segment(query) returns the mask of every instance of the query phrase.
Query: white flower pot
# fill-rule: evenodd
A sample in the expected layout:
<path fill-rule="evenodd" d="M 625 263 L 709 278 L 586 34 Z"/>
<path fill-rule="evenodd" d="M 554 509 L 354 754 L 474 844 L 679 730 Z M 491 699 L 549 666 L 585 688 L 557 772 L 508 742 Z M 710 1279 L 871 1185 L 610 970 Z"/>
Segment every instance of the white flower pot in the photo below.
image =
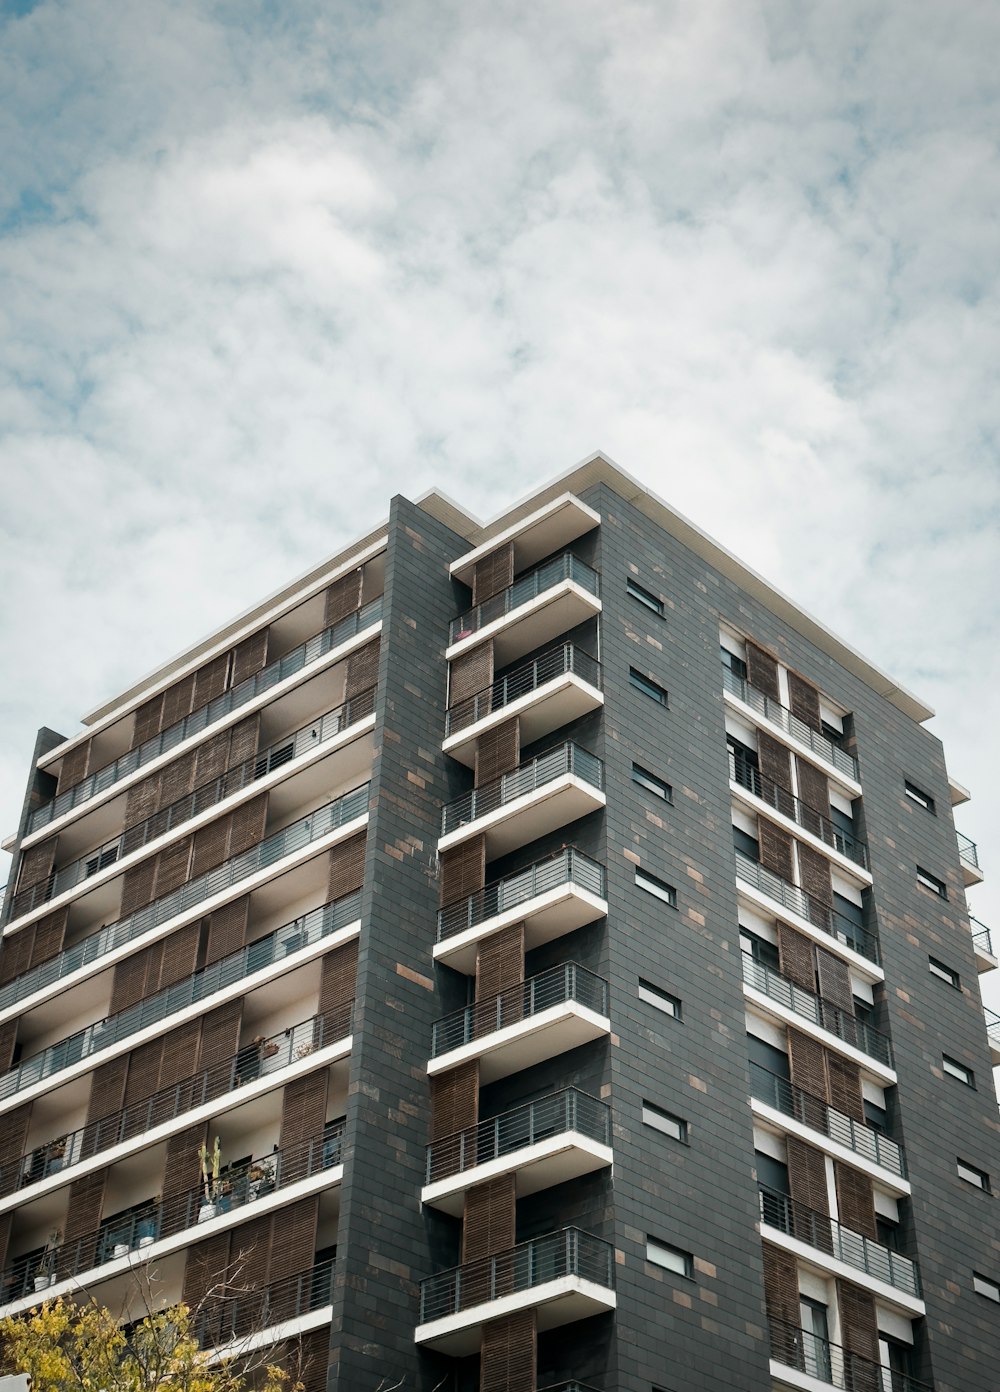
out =
<path fill-rule="evenodd" d="M 154 1237 L 151 1235 L 145 1235 L 140 1237 L 138 1245 L 141 1249 L 149 1246 L 154 1242 Z"/>
<path fill-rule="evenodd" d="M 53 1278 L 49 1275 L 38 1275 L 33 1278 L 34 1289 L 36 1293 L 40 1292 L 48 1288 L 52 1282 Z"/>
<path fill-rule="evenodd" d="M 216 1204 L 203 1204 L 199 1210 L 197 1222 L 200 1223 L 206 1222 L 212 1219 L 216 1216 Z"/>
<path fill-rule="evenodd" d="M 113 1252 L 113 1257 L 117 1259 L 126 1256 L 130 1250 L 128 1243 L 119 1243 L 114 1245 Z"/>

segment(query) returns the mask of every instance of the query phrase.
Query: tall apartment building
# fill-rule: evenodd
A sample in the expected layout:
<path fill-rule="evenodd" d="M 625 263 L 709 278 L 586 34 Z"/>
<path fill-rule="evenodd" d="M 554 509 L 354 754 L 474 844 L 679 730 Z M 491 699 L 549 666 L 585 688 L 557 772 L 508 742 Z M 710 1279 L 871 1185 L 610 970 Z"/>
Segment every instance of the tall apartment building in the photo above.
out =
<path fill-rule="evenodd" d="M 392 501 L 388 522 L 94 712 L 71 739 L 42 729 L 32 760 L 0 950 L 0 1258 L 6 1313 L 80 1287 L 132 1319 L 146 1278 L 154 1301 L 200 1301 L 199 1333 L 211 1346 L 276 1345 L 305 1352 L 307 1390 L 726 1392 L 989 1392 L 1000 1388 L 1000 1240 L 992 1187 L 1000 1182 L 1000 1131 L 992 1074 L 1000 1033 L 987 1034 L 977 975 L 998 965 L 987 931 L 969 920 L 964 888 L 980 878 L 973 847 L 956 839 L 951 805 L 967 795 L 950 780 L 924 705 L 609 462 L 597 455 L 485 527 L 441 495 Z M 198 1155 L 219 1137 L 219 1176 L 203 1184 Z"/>

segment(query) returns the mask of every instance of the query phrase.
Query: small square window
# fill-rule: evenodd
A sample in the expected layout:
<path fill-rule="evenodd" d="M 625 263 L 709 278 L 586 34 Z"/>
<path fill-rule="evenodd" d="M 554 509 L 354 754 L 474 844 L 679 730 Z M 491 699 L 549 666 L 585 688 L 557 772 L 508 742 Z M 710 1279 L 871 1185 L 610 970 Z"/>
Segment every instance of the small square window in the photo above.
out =
<path fill-rule="evenodd" d="M 906 796 L 932 814 L 936 815 L 934 799 L 916 785 L 906 779 L 904 786 Z"/>
<path fill-rule="evenodd" d="M 947 1055 L 942 1055 L 942 1061 L 945 1074 L 972 1088 L 975 1088 L 975 1077 L 973 1071 Z"/>
<path fill-rule="evenodd" d="M 636 885 L 666 903 L 673 908 L 677 908 L 677 892 L 674 887 L 638 867 L 635 872 L 635 881 Z"/>
<path fill-rule="evenodd" d="M 976 1293 L 1000 1304 L 1000 1284 L 974 1272 L 973 1277 L 973 1288 Z"/>
<path fill-rule="evenodd" d="M 675 1116 L 648 1102 L 644 1101 L 642 1107 L 642 1120 L 645 1125 L 657 1130 L 684 1144 L 688 1144 L 688 1124 L 685 1120 Z"/>
<path fill-rule="evenodd" d="M 986 1193 L 991 1193 L 990 1179 L 987 1173 L 968 1163 L 958 1157 L 957 1162 L 957 1171 L 959 1178 L 967 1183 L 976 1187 Z"/>
<path fill-rule="evenodd" d="M 662 600 L 629 577 L 626 582 L 627 594 L 662 618 L 665 612 L 665 606 Z"/>
<path fill-rule="evenodd" d="M 668 803 L 672 803 L 672 789 L 671 785 L 633 762 L 632 769 L 632 781 Z"/>
<path fill-rule="evenodd" d="M 929 973 L 956 989 L 960 989 L 960 978 L 958 973 L 937 959 L 929 956 Z"/>
<path fill-rule="evenodd" d="M 629 679 L 632 686 L 664 707 L 668 707 L 668 691 L 633 667 L 629 668 Z"/>
<path fill-rule="evenodd" d="M 638 985 L 638 994 L 640 999 L 676 1019 L 681 1019 L 682 1004 L 680 999 L 655 987 L 646 981 L 640 979 Z"/>
<path fill-rule="evenodd" d="M 943 899 L 948 899 L 947 887 L 943 881 L 921 867 L 916 867 L 918 884 Z"/>
<path fill-rule="evenodd" d="M 689 1253 L 653 1238 L 647 1236 L 646 1253 L 647 1261 L 690 1279 L 694 1274 L 693 1255 Z"/>

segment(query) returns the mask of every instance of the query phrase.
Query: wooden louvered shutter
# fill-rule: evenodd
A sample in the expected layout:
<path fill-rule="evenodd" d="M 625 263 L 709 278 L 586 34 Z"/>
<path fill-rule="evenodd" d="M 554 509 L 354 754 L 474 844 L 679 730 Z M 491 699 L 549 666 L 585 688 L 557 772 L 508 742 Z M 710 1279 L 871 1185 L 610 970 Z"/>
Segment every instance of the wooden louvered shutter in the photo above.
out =
<path fill-rule="evenodd" d="M 89 739 L 76 746 L 63 757 L 58 778 L 57 789 L 60 794 L 82 782 L 88 773 L 93 742 Z"/>
<path fill-rule="evenodd" d="M 196 971 L 202 925 L 196 921 L 181 928 L 162 941 L 162 955 L 156 989 L 162 990 L 192 975 Z"/>
<path fill-rule="evenodd" d="M 163 694 L 162 729 L 169 729 L 185 718 L 192 710 L 195 683 L 194 674 L 191 673 L 169 687 Z"/>
<path fill-rule="evenodd" d="M 879 1392 L 883 1385 L 878 1367 L 879 1355 L 879 1341 L 875 1301 L 871 1293 L 839 1278 L 837 1284 L 841 1324 L 841 1342 L 850 1368 L 851 1386 L 857 1392 Z M 861 1365 L 853 1362 L 854 1357 L 865 1360 Z"/>
<path fill-rule="evenodd" d="M 158 810 L 169 807 L 194 790 L 195 785 L 196 751 L 190 750 L 163 769 L 160 776 L 158 800 Z"/>
<path fill-rule="evenodd" d="M 310 1171 L 310 1150 L 321 1146 L 328 1096 L 328 1070 L 320 1069 L 288 1084 L 283 1091 L 279 1146 L 282 1153 L 282 1174 L 284 1183 L 305 1176 Z"/>
<path fill-rule="evenodd" d="M 148 983 L 151 976 L 158 976 L 163 944 L 158 942 L 116 963 L 114 969 L 109 1014 L 114 1015 L 130 1007 L 149 994 Z"/>
<path fill-rule="evenodd" d="M 807 894 L 826 908 L 832 908 L 833 896 L 830 862 L 824 855 L 799 840 L 797 846 L 801 884 Z"/>
<path fill-rule="evenodd" d="M 207 943 L 205 965 L 209 965 L 240 950 L 245 943 L 250 901 L 248 895 L 217 908 L 207 919 Z"/>
<path fill-rule="evenodd" d="M 127 793 L 124 820 L 124 827 L 126 832 L 146 822 L 160 808 L 160 774 L 155 774 L 130 787 Z M 145 839 L 137 835 L 131 837 L 125 835 L 123 851 L 126 855 L 143 843 Z"/>
<path fill-rule="evenodd" d="M 152 1112 L 156 1116 L 176 1115 L 194 1102 L 184 1102 L 184 1098 L 191 1098 L 194 1086 L 190 1081 L 194 1070 L 192 1065 L 197 1058 L 201 1034 L 201 1020 L 195 1019 L 174 1028 L 166 1040 L 162 1053 L 158 1082 L 158 1093 L 164 1095 Z M 181 1096 L 176 1095 L 173 1091 L 181 1083 L 185 1083 Z"/>
<path fill-rule="evenodd" d="M 21 1181 L 27 1134 L 31 1111 L 31 1104 L 27 1103 L 6 1114 L 0 1132 L 0 1195 L 12 1194 L 17 1190 Z"/>
<path fill-rule="evenodd" d="M 230 750 L 235 731 L 225 730 L 202 743 L 194 750 L 195 762 L 195 787 L 201 788 L 220 777 L 226 770 L 230 763 Z M 198 810 L 212 805 L 212 801 L 199 799 Z"/>
<path fill-rule="evenodd" d="M 18 1023 L 17 1019 L 12 1019 L 0 1025 L 0 1073 L 7 1072 L 12 1067 L 14 1049 L 16 1043 Z"/>
<path fill-rule="evenodd" d="M 440 904 L 444 906 L 469 896 L 482 889 L 485 883 L 485 835 L 479 835 L 454 848 L 441 852 L 439 856 L 440 880 Z"/>
<path fill-rule="evenodd" d="M 192 1219 L 188 1210 L 187 1192 L 197 1188 L 200 1182 L 199 1148 L 207 1139 L 207 1123 L 203 1122 L 173 1135 L 168 1139 L 162 1186 L 162 1202 L 160 1236 L 165 1237 L 182 1230 Z"/>
<path fill-rule="evenodd" d="M 366 691 L 376 685 L 378 672 L 380 649 L 380 640 L 376 639 L 361 649 L 354 652 L 349 656 L 346 665 L 345 698 L 350 701 L 361 692 Z"/>
<path fill-rule="evenodd" d="M 22 852 L 17 883 L 17 893 L 19 894 L 49 879 L 54 869 L 58 837 L 51 839 Z"/>
<path fill-rule="evenodd" d="M 480 1392 L 533 1392 L 536 1387 L 537 1335 L 536 1310 L 523 1310 L 500 1319 L 486 1322 L 483 1326 L 481 1339 L 480 1380 Z"/>
<path fill-rule="evenodd" d="M 507 1025 L 523 1018 L 523 993 L 520 988 L 524 978 L 524 925 L 522 921 L 492 935 L 481 944 L 477 956 L 476 981 L 476 1001 L 484 1001 L 504 993 L 502 1017 L 492 1013 L 477 1022 L 477 1031 L 493 1032 L 499 1024 Z"/>
<path fill-rule="evenodd" d="M 219 818 L 198 829 L 194 834 L 191 870 L 191 878 L 196 879 L 223 863 L 227 858 L 230 830 L 230 816 L 226 815 Z"/>
<path fill-rule="evenodd" d="M 264 628 L 246 638 L 233 649 L 231 686 L 236 687 L 262 669 L 267 663 L 269 636 L 269 628 Z"/>
<path fill-rule="evenodd" d="M 158 1087 L 164 1044 L 164 1039 L 158 1038 L 140 1046 L 131 1053 L 125 1089 L 125 1106 L 128 1112 L 125 1128 L 127 1135 L 137 1135 L 145 1129 L 145 1110 L 136 1104 L 145 1102 L 155 1094 Z"/>
<path fill-rule="evenodd" d="M 835 1160 L 834 1167 L 839 1221 L 844 1226 L 873 1240 L 877 1240 L 876 1215 L 871 1181 L 867 1176 L 847 1165 Z"/>
<path fill-rule="evenodd" d="M 122 1136 L 122 1110 L 125 1100 L 126 1082 L 130 1061 L 126 1054 L 99 1066 L 93 1071 L 81 1157 L 89 1157 L 117 1142 Z"/>
<path fill-rule="evenodd" d="M 272 1237 L 269 1278 L 270 1283 L 283 1281 L 300 1272 L 311 1269 L 314 1259 L 318 1222 L 319 1195 L 311 1195 L 281 1209 L 274 1219 L 278 1241 Z"/>
<path fill-rule="evenodd" d="M 3 939 L 0 945 L 0 985 L 5 985 L 29 969 L 36 932 L 35 924 L 29 926 Z"/>
<path fill-rule="evenodd" d="M 474 606 L 481 604 L 511 586 L 513 582 L 513 542 L 508 542 L 480 560 L 474 568 L 472 591 L 472 602 Z"/>
<path fill-rule="evenodd" d="M 515 718 L 485 732 L 478 740 L 476 752 L 475 780 L 477 788 L 489 784 L 517 768 L 519 756 L 519 720 Z"/>
<path fill-rule="evenodd" d="M 366 832 L 361 832 L 332 848 L 329 857 L 328 901 L 332 902 L 360 889 L 363 885 L 366 849 Z"/>
<path fill-rule="evenodd" d="M 430 1124 L 431 1140 L 439 1140 L 475 1125 L 478 1119 L 479 1081 L 479 1069 L 478 1060 L 473 1060 L 443 1074 L 431 1078 L 431 1119 Z"/>
<path fill-rule="evenodd" d="M 316 1043 L 329 1042 L 342 1036 L 346 1031 L 349 1005 L 354 999 L 356 991 L 358 940 L 354 939 L 326 953 L 322 960 L 319 1000 L 319 1013 L 321 1018 L 316 1027 Z"/>
<path fill-rule="evenodd" d="M 758 821 L 759 852 L 761 864 L 787 882 L 793 882 L 793 838 L 788 834 L 762 816 Z"/>
<path fill-rule="evenodd" d="M 238 855 L 258 844 L 263 838 L 266 824 L 268 797 L 267 793 L 262 793 L 234 810 L 230 817 L 230 835 L 227 859 Z"/>
<path fill-rule="evenodd" d="M 229 667 L 229 653 L 222 653 L 198 669 L 194 675 L 194 688 L 193 709 L 200 709 L 222 694 L 225 690 Z"/>
<path fill-rule="evenodd" d="M 860 1067 L 856 1064 L 845 1059 L 825 1050 L 830 1104 L 838 1111 L 860 1122 L 865 1122 L 865 1117 Z"/>
<path fill-rule="evenodd" d="M 248 717 L 231 728 L 228 755 L 228 767 L 237 767 L 255 756 L 258 750 L 259 738 L 260 716 L 259 712 Z"/>
<path fill-rule="evenodd" d="M 479 719 L 489 713 L 491 706 L 488 691 L 492 684 L 494 676 L 494 658 L 492 642 L 485 642 L 450 662 L 449 679 L 449 706 L 453 707 L 480 692 L 487 694 L 480 702 L 476 715 Z M 471 707 L 466 717 L 461 721 L 459 726 L 470 723 L 473 718 Z"/>
<path fill-rule="evenodd" d="M 298 1371 L 293 1374 L 293 1380 L 301 1381 L 303 1392 L 327 1392 L 330 1357 L 330 1343 L 329 1330 L 324 1327 L 299 1336 L 297 1342 L 299 1362 Z"/>
<path fill-rule="evenodd" d="M 771 1324 L 771 1353 L 786 1365 L 799 1366 L 801 1359 L 800 1342 L 795 1332 L 800 1324 L 800 1306 L 797 1265 L 793 1255 L 766 1242 L 762 1244 L 765 1297 L 767 1314 Z"/>
<path fill-rule="evenodd" d="M 854 1004 L 849 969 L 841 959 L 821 948 L 816 949 L 818 969 L 821 1021 L 826 1027 L 850 1044 L 856 1043 L 856 1029 L 854 1023 Z"/>
<path fill-rule="evenodd" d="M 762 775 L 782 789 L 790 789 L 790 758 L 788 750 L 765 731 L 757 730 L 757 743 L 759 764 Z"/>
<path fill-rule="evenodd" d="M 799 799 L 803 807 L 803 825 L 815 835 L 824 835 L 819 816 L 829 822 L 830 818 L 830 800 L 828 779 L 824 773 L 806 760 L 796 755 L 796 773 Z"/>
<path fill-rule="evenodd" d="M 192 858 L 192 837 L 188 836 L 162 850 L 156 858 L 155 898 L 160 899 L 176 890 L 190 878 L 190 870 Z"/>
<path fill-rule="evenodd" d="M 769 654 L 755 644 L 748 640 L 746 644 L 748 675 L 749 684 L 776 702 L 780 702 L 777 661 Z"/>
<path fill-rule="evenodd" d="M 788 671 L 789 704 L 792 714 L 804 723 L 817 731 L 821 730 L 819 693 L 816 687 L 793 671 Z"/>
<path fill-rule="evenodd" d="M 182 1300 L 195 1313 L 215 1287 L 226 1280 L 230 1263 L 230 1232 L 224 1232 L 188 1248 L 185 1265 L 182 1289 Z M 243 1230 L 239 1228 L 237 1235 Z"/>
<path fill-rule="evenodd" d="M 782 923 L 778 923 L 778 930 L 780 970 L 782 975 L 810 992 L 815 992 L 816 987 L 814 957 L 814 946 L 811 940 Z"/>
<path fill-rule="evenodd" d="M 153 901 L 155 885 L 157 857 L 150 857 L 126 871 L 123 877 L 120 918 L 125 919 Z"/>
<path fill-rule="evenodd" d="M 66 929 L 68 924 L 69 910 L 68 906 L 38 920 L 35 924 L 29 966 L 32 968 L 57 956 L 63 949 Z"/>
<path fill-rule="evenodd" d="M 88 1269 L 95 1264 L 96 1256 L 97 1235 L 102 1213 L 107 1174 L 105 1169 L 71 1182 L 69 1189 L 67 1210 L 56 1276 L 63 1277 Z"/>
<path fill-rule="evenodd" d="M 202 1025 L 199 1069 L 208 1071 L 207 1090 L 209 1097 L 217 1097 L 229 1089 L 231 1074 L 230 1061 L 235 1059 L 239 1046 L 242 1018 L 242 1000 L 235 1000 L 220 1006 L 203 1017 Z"/>
<path fill-rule="evenodd" d="M 6 1260 L 8 1252 L 11 1231 L 13 1219 L 13 1212 L 9 1212 L 0 1216 L 0 1263 L 6 1265 Z"/>
<path fill-rule="evenodd" d="M 326 592 L 324 625 L 327 629 L 361 607 L 362 582 L 363 572 L 359 569 L 342 577 L 329 586 Z"/>
<path fill-rule="evenodd" d="M 828 1220 L 830 1211 L 826 1175 L 826 1162 L 823 1154 L 795 1137 L 786 1136 L 786 1149 L 790 1191 L 793 1202 L 793 1224 L 795 1235 L 827 1251 L 832 1251 L 831 1230 Z"/>
<path fill-rule="evenodd" d="M 827 1080 L 824 1058 L 825 1051 L 820 1043 L 796 1030 L 789 1028 L 787 1032 L 788 1038 L 791 1082 L 794 1086 L 824 1102 L 828 1101 Z"/>
<path fill-rule="evenodd" d="M 131 748 L 137 748 L 158 734 L 162 727 L 163 693 L 159 693 L 138 707 L 135 716 Z"/>
<path fill-rule="evenodd" d="M 491 1181 L 473 1186 L 466 1191 L 461 1259 L 463 1263 L 509 1250 L 515 1243 L 515 1213 L 516 1205 L 515 1178 L 513 1174 L 508 1174 Z"/>

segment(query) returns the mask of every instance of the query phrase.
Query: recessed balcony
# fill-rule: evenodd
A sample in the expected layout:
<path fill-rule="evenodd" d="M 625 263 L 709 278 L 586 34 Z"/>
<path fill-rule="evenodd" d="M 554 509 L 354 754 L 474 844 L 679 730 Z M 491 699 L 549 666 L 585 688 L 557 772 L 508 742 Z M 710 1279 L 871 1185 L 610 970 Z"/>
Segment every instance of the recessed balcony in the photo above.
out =
<path fill-rule="evenodd" d="M 916 1264 L 908 1258 L 863 1235 L 843 1226 L 836 1220 L 807 1207 L 789 1196 L 760 1184 L 760 1211 L 763 1236 L 769 1238 L 773 1232 L 795 1239 L 815 1253 L 822 1254 L 829 1260 L 818 1264 L 836 1271 L 835 1262 L 851 1268 L 851 1272 L 863 1272 L 871 1281 L 880 1283 L 890 1292 L 896 1292 L 912 1301 L 921 1302 L 920 1276 Z M 913 1310 L 912 1304 L 907 1303 L 906 1309 Z"/>
<path fill-rule="evenodd" d="M 511 586 L 452 621 L 446 658 L 452 660 L 482 641 L 493 638 L 495 659 L 498 664 L 506 664 L 550 642 L 601 612 L 599 573 L 569 552 L 563 552 L 518 578 Z"/>
<path fill-rule="evenodd" d="M 970 924 L 978 973 L 982 974 L 987 971 L 994 970 L 1000 965 L 992 943 L 990 930 L 970 915 Z"/>
<path fill-rule="evenodd" d="M 427 1066 L 428 1075 L 435 1076 L 472 1059 L 479 1059 L 480 1084 L 492 1082 L 610 1033 L 607 981 L 575 963 L 566 963 L 550 969 L 499 994 L 471 1004 L 433 1024 L 432 1056 Z"/>
<path fill-rule="evenodd" d="M 723 675 L 725 693 L 739 701 L 753 714 L 765 720 L 778 731 L 809 750 L 838 774 L 847 779 L 853 790 L 860 795 L 859 774 L 857 761 L 832 741 L 795 716 L 791 711 L 724 666 Z"/>
<path fill-rule="evenodd" d="M 522 571 L 537 564 L 545 558 L 563 550 L 602 523 L 600 515 L 571 493 L 565 493 L 487 540 L 450 564 L 450 575 L 472 588 L 477 564 L 506 544 L 512 545 L 515 570 Z"/>
<path fill-rule="evenodd" d="M 776 874 L 737 850 L 735 854 L 737 879 L 795 916 L 805 924 L 823 933 L 876 967 L 880 966 L 879 940 L 875 934 L 812 897 L 800 888 L 789 883 Z M 881 969 L 872 979 L 883 979 Z"/>
<path fill-rule="evenodd" d="M 742 789 L 818 839 L 827 847 L 867 872 L 869 868 L 868 853 L 865 843 L 834 825 L 828 814 L 805 803 L 743 758 L 738 756 L 730 748 L 729 753 L 730 781 L 738 789 Z"/>
<path fill-rule="evenodd" d="M 769 1319 L 770 1374 L 780 1385 L 811 1392 L 815 1389 L 831 1387 L 847 1392 L 934 1392 L 933 1386 L 862 1357 L 809 1331 L 773 1317 Z"/>
<path fill-rule="evenodd" d="M 479 943 L 514 922 L 525 923 L 525 949 L 529 951 L 607 915 L 605 868 L 571 846 L 553 855 L 495 882 L 478 892 L 439 909 L 434 959 L 469 975 L 475 972 Z"/>
<path fill-rule="evenodd" d="M 235 1352 L 229 1346 L 252 1340 L 256 1346 L 268 1331 L 278 1331 L 281 1327 L 295 1320 L 297 1334 L 303 1331 L 302 1318 L 324 1311 L 330 1314 L 335 1260 L 328 1259 L 292 1276 L 259 1288 L 254 1286 L 251 1274 L 242 1275 L 231 1295 L 224 1291 L 200 1306 L 194 1319 L 191 1332 L 199 1347 L 205 1350 Z M 314 1324 L 325 1322 L 317 1319 Z"/>
<path fill-rule="evenodd" d="M 121 781 L 130 775 L 301 671 L 360 633 L 379 624 L 382 614 L 381 595 L 334 625 L 322 631 L 254 675 L 116 760 L 60 794 L 52 801 L 33 810 L 28 821 L 27 834 L 32 834 Z"/>
<path fill-rule="evenodd" d="M 438 848 L 441 852 L 476 835 L 485 834 L 488 859 L 504 855 L 605 806 L 603 762 L 593 754 L 572 743 L 564 743 L 496 780 L 470 791 L 442 808 L 442 832 Z"/>
<path fill-rule="evenodd" d="M 565 1089 L 433 1142 L 427 1148 L 426 1182 L 420 1195 L 423 1203 L 461 1217 L 466 1191 L 472 1186 L 513 1172 L 519 1198 L 612 1165 L 610 1108 L 604 1103 L 576 1089 Z"/>
<path fill-rule="evenodd" d="M 757 961 L 748 952 L 741 953 L 744 986 L 765 1003 L 770 1002 L 778 1007 L 778 1014 L 785 1022 L 794 1024 L 801 1020 L 830 1036 L 834 1046 L 845 1045 L 854 1056 L 859 1052 L 878 1065 L 880 1077 L 891 1072 L 890 1081 L 895 1082 L 891 1041 L 865 1021 L 852 1015 L 820 996 L 799 986 L 788 978 Z"/>
<path fill-rule="evenodd" d="M 960 832 L 956 832 L 961 867 L 965 886 L 969 887 L 982 882 L 985 878 L 979 864 L 978 851 L 976 844 Z"/>
<path fill-rule="evenodd" d="M 1000 1015 L 988 1007 L 984 1007 L 987 1034 L 992 1062 L 993 1066 L 1000 1066 Z"/>
<path fill-rule="evenodd" d="M 496 680 L 479 692 L 449 707 L 446 716 L 446 735 L 442 750 L 469 767 L 474 766 L 478 739 L 486 731 L 512 718 L 519 719 L 521 744 L 526 746 L 581 717 L 603 704 L 600 664 L 589 654 L 572 644 L 565 643 Z"/>
<path fill-rule="evenodd" d="M 479 1351 L 484 1323 L 526 1309 L 534 1309 L 539 1333 L 615 1309 L 615 1259 L 612 1244 L 572 1227 L 528 1241 L 505 1251 L 428 1278 L 421 1283 L 420 1322 L 414 1337 L 418 1344 L 460 1358 Z"/>

